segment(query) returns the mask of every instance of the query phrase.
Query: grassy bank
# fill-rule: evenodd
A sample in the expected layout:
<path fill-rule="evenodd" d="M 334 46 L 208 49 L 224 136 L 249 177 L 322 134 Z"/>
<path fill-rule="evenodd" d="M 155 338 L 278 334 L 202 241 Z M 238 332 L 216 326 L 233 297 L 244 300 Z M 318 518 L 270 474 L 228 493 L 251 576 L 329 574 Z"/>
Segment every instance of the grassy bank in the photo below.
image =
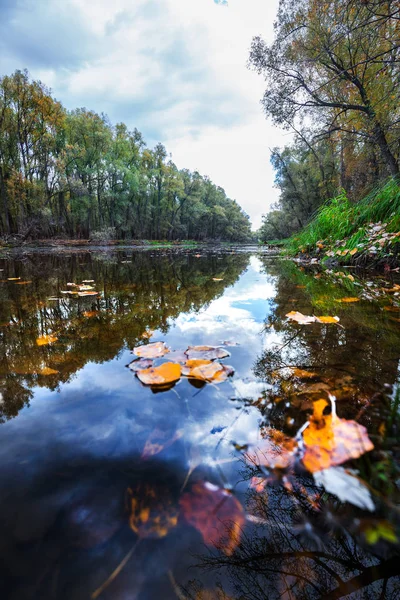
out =
<path fill-rule="evenodd" d="M 330 259 L 342 263 L 349 263 L 366 264 L 370 262 L 379 263 L 398 264 L 400 249 L 400 187 L 399 182 L 391 179 L 382 186 L 377 188 L 356 204 L 351 204 L 344 192 L 322 205 L 313 220 L 299 233 L 292 237 L 288 242 L 286 248 L 288 254 L 292 256 L 300 254 L 305 257 L 312 257 L 322 261 Z"/>

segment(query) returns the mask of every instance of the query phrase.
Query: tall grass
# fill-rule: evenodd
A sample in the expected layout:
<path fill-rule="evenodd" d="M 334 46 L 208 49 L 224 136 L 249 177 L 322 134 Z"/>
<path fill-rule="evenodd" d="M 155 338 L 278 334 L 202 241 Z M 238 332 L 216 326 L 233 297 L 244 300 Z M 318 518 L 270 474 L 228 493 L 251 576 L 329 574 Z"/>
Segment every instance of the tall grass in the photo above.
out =
<path fill-rule="evenodd" d="M 344 191 L 336 197 L 328 201 L 319 208 L 314 218 L 302 231 L 291 238 L 288 244 L 288 252 L 292 254 L 296 253 L 300 250 L 314 249 L 317 242 L 322 241 L 328 245 L 333 243 L 337 240 L 348 238 L 346 245 L 353 247 L 365 237 L 367 227 L 370 223 L 383 222 L 388 224 L 387 231 L 400 231 L 400 187 L 399 182 L 392 178 L 383 185 L 378 187 L 373 190 L 357 204 L 351 204 Z"/>

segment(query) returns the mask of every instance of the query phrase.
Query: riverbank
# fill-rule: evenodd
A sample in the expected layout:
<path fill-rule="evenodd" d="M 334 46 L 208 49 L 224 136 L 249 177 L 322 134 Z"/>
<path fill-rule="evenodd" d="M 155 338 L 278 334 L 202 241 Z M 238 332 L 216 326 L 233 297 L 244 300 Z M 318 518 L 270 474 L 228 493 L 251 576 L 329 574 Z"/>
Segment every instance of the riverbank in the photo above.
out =
<path fill-rule="evenodd" d="M 344 192 L 321 207 L 315 217 L 302 231 L 285 242 L 284 253 L 299 262 L 309 264 L 320 264 L 327 267 L 338 266 L 354 266 L 389 272 L 393 270 L 398 271 L 400 266 L 400 185 L 394 180 L 389 180 L 386 184 L 372 192 L 357 204 L 351 204 Z"/>

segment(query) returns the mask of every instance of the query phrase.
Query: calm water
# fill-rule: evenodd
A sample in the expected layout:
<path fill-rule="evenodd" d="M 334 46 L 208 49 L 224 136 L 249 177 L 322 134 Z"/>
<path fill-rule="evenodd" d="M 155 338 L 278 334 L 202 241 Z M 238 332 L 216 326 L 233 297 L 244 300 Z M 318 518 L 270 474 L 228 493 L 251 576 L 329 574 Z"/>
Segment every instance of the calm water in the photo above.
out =
<path fill-rule="evenodd" d="M 397 282 L 364 278 L 335 282 L 280 259 L 249 252 L 191 250 L 34 252 L 0 258 L 0 326 L 1 348 L 0 381 L 0 472 L 1 476 L 0 597 L 4 599 L 78 600 L 96 597 L 113 600 L 131 599 L 246 600 L 271 599 L 400 598 L 399 513 L 399 405 L 400 316 L 395 295 L 389 301 L 367 291 Z M 375 449 L 333 471 L 336 477 L 324 486 L 339 496 L 328 493 L 297 459 L 295 464 L 255 466 L 243 456 L 275 430 L 299 440 L 317 399 L 335 395 L 337 416 L 363 424 Z M 184 378 L 166 392 L 143 386 L 127 366 L 133 359 L 133 347 L 162 340 L 174 351 L 183 351 L 193 345 L 223 346 L 231 355 L 220 362 L 233 366 L 235 374 L 217 385 Z M 242 509 L 241 534 L 213 545 L 193 518 L 184 518 L 186 504 L 199 521 L 215 519 L 215 529 L 233 526 Z M 284 317 L 292 309 L 308 315 L 339 315 L 341 324 L 297 325 Z M 62 293 L 69 283 L 90 280 L 100 296 L 72 297 Z M 217 502 L 198 507 L 194 493 L 201 489 Z M 101 591 L 100 587 L 126 556 L 126 565 Z M 49 334 L 57 340 L 38 346 L 37 339 Z M 367 297 L 358 302 L 340 302 L 341 297 Z M 292 376 L 295 367 L 307 372 Z M 179 354 L 160 361 L 181 359 Z"/>

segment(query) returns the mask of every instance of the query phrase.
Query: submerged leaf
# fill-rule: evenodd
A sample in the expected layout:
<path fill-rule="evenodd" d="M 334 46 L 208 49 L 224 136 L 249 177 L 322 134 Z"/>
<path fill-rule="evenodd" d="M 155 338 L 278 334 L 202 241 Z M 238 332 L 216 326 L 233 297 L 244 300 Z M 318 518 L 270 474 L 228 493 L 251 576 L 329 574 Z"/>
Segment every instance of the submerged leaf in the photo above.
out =
<path fill-rule="evenodd" d="M 358 457 L 374 448 L 373 444 L 369 438 L 365 427 L 351 420 L 341 419 L 334 414 L 324 415 L 323 410 L 329 404 L 322 398 L 314 403 L 314 412 L 307 427 L 303 433 L 303 439 L 305 446 L 303 461 L 304 466 L 313 473 L 345 462 Z"/>
<path fill-rule="evenodd" d="M 176 431 L 169 439 L 167 433 L 156 428 L 149 436 L 145 443 L 145 445 L 141 457 L 142 459 L 146 459 L 156 455 L 169 447 L 176 441 L 182 437 L 184 431 L 180 430 Z"/>
<path fill-rule="evenodd" d="M 134 348 L 133 351 L 134 354 L 142 358 L 159 358 L 163 356 L 169 352 L 169 350 L 164 342 L 154 342 L 146 345 L 139 346 Z"/>
<path fill-rule="evenodd" d="M 175 382 L 179 380 L 181 376 L 181 365 L 171 362 L 167 362 L 157 367 L 151 367 L 147 369 L 143 369 L 136 372 L 137 376 L 142 383 L 146 385 L 157 386 L 164 386 Z"/>
<path fill-rule="evenodd" d="M 127 490 L 127 499 L 128 509 L 130 513 L 129 524 L 132 530 L 141 538 L 160 538 L 164 537 L 177 525 L 178 519 L 178 507 L 174 504 L 170 491 L 165 487 L 154 487 L 148 483 L 140 482 Z"/>
<path fill-rule="evenodd" d="M 232 554 L 239 543 L 243 527 L 245 523 L 245 515 L 241 504 L 231 493 L 208 482 L 199 482 L 194 484 L 190 492 L 185 493 L 180 500 L 181 511 L 185 520 L 200 532 L 206 544 L 213 545 L 220 549 L 228 556 Z"/>

